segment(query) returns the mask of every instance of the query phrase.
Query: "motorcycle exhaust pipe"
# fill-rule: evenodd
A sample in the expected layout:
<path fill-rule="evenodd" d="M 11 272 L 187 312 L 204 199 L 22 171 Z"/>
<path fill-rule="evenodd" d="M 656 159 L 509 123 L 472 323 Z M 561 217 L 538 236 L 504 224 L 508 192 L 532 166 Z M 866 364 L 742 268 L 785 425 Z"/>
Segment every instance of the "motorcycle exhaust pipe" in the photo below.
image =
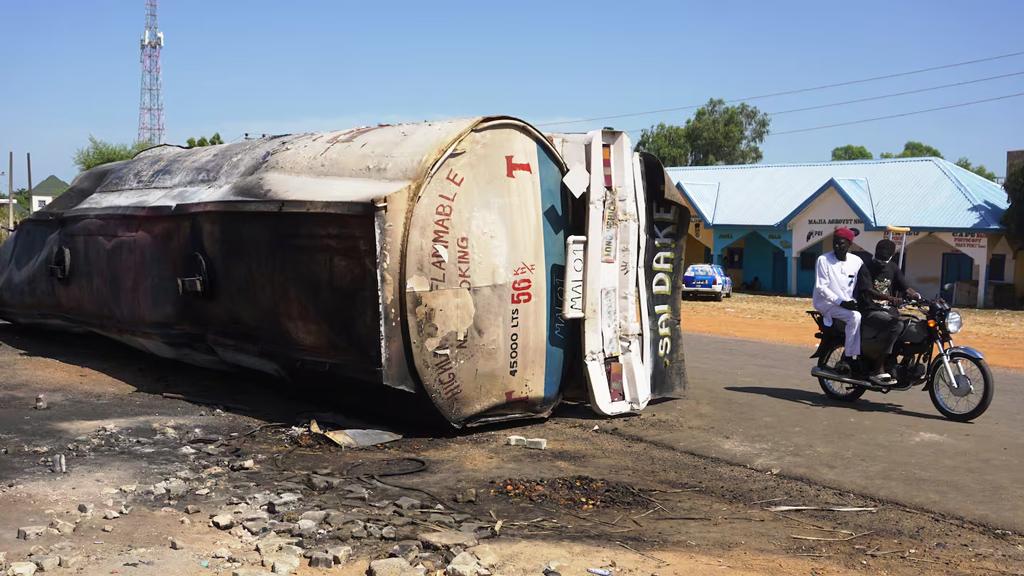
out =
<path fill-rule="evenodd" d="M 868 382 L 858 379 L 842 376 L 830 371 L 820 368 L 822 367 L 815 366 L 811 371 L 811 375 L 818 378 L 827 378 L 825 379 L 836 381 L 871 389 L 877 389 L 878 387 L 874 386 Z"/>

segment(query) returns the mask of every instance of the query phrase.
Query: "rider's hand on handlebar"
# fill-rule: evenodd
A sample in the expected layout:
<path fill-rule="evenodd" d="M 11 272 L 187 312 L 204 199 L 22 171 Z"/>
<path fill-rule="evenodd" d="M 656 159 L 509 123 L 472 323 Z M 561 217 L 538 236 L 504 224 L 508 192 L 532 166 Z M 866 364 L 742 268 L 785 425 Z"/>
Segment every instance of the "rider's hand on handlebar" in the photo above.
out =
<path fill-rule="evenodd" d="M 857 310 L 857 305 L 856 301 L 852 300 L 848 300 L 840 303 L 840 307 L 849 310 Z"/>

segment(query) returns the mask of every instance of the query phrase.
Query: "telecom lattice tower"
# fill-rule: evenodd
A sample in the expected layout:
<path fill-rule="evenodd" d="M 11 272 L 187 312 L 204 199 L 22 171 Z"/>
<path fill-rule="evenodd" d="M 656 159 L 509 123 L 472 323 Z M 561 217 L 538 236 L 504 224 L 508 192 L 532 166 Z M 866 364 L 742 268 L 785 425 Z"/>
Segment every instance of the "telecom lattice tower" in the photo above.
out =
<path fill-rule="evenodd" d="M 145 29 L 140 41 L 141 82 L 138 129 L 138 141 L 159 144 L 163 142 L 164 132 L 164 115 L 161 91 L 161 69 L 160 60 L 161 50 L 164 44 L 164 34 L 159 31 L 157 21 L 157 0 L 146 0 L 146 20 Z"/>

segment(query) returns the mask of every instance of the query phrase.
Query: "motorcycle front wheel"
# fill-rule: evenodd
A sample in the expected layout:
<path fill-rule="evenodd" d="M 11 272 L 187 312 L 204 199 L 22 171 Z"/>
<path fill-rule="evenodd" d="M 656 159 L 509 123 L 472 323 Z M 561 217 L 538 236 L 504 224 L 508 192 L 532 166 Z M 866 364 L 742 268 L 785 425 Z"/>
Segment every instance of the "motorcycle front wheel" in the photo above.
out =
<path fill-rule="evenodd" d="M 949 382 L 949 377 L 943 365 L 939 363 L 932 375 L 929 390 L 929 394 L 935 408 L 946 418 L 960 422 L 971 421 L 985 412 L 991 403 L 994 395 L 994 379 L 986 362 L 959 352 L 952 352 L 949 356 L 949 362 L 954 376 L 955 384 Z"/>
<path fill-rule="evenodd" d="M 864 388 L 854 386 L 841 382 L 819 377 L 819 384 L 825 394 L 830 398 L 844 402 L 853 402 L 860 398 L 866 391 Z M 837 345 L 825 350 L 824 350 L 818 359 L 818 367 L 834 371 L 836 366 L 842 358 L 845 346 Z"/>

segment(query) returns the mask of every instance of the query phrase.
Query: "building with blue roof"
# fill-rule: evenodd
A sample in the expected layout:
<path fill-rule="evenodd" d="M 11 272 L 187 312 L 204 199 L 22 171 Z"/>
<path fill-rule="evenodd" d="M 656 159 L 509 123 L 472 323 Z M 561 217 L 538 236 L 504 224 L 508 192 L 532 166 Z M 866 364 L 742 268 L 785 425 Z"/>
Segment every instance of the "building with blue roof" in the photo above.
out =
<path fill-rule="evenodd" d="M 813 287 L 815 258 L 831 248 L 832 230 L 843 225 L 856 231 L 855 249 L 871 253 L 880 238 L 893 235 L 900 244 L 903 233 L 890 231 L 890 227 L 907 228 L 904 267 L 910 284 L 928 296 L 938 293 L 943 285 L 954 284 L 944 296 L 959 304 L 984 305 L 1013 290 L 1014 256 L 999 222 L 1008 205 L 1007 195 L 999 185 L 940 158 L 908 158 L 861 161 L 668 168 L 669 173 L 683 194 L 709 242 L 708 256 L 728 270 L 736 285 L 756 283 L 769 292 L 809 295 Z M 705 259 L 705 254 L 689 254 L 688 262 Z"/>

